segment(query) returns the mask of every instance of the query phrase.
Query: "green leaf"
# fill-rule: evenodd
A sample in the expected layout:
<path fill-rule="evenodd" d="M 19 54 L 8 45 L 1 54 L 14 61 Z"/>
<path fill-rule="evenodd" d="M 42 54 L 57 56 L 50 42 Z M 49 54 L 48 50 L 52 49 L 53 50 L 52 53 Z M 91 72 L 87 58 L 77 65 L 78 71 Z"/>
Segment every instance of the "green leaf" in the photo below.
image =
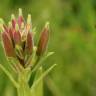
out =
<path fill-rule="evenodd" d="M 1 64 L 0 63 L 0 67 L 2 70 L 9 78 L 15 87 L 18 88 L 19 86 L 17 82 L 16 82 L 10 72 Z"/>
<path fill-rule="evenodd" d="M 55 53 L 53 52 L 48 52 L 48 54 L 39 61 L 32 71 L 33 72 L 37 70 L 42 64 L 45 64 L 43 62 L 49 57 Z"/>
<path fill-rule="evenodd" d="M 31 92 L 32 92 L 36 93 L 34 92 L 35 88 L 41 87 L 42 86 L 38 86 L 42 81 L 43 83 L 43 78 L 57 65 L 55 64 L 54 63 L 51 67 L 44 72 L 42 72 L 42 74 L 40 74 L 41 72 L 40 71 L 42 71 L 42 68 L 40 66 L 39 71 L 39 73 L 38 77 L 36 77 L 35 81 L 34 81 L 32 86 L 31 87 Z M 38 93 L 40 92 L 35 92 Z M 38 96 L 40 95 L 35 95 Z M 41 94 L 40 96 L 42 96 Z M 36 79 L 37 79 L 37 80 L 36 81 Z"/>
<path fill-rule="evenodd" d="M 10 70 L 11 72 L 10 68 L 11 69 L 9 65 L 9 63 L 7 59 L 6 58 L 4 51 L 4 49 L 1 42 L 0 43 L 0 67 L 2 71 L 3 69 L 3 71 L 9 78 L 13 83 L 16 88 L 18 86 L 15 80 L 14 81 L 12 74 L 8 71 Z"/>
<path fill-rule="evenodd" d="M 31 87 L 32 96 L 43 96 L 43 79 L 41 79 L 39 83 L 38 83 L 36 87 L 32 88 Z M 37 70 L 36 74 L 33 85 L 34 85 L 35 81 L 37 81 L 39 78 L 43 73 L 42 67 L 41 67 Z"/>
<path fill-rule="evenodd" d="M 7 58 L 5 54 L 2 42 L 0 42 L 0 64 L 4 64 L 3 65 L 8 71 L 12 72 L 13 70 L 10 63 Z"/>
<path fill-rule="evenodd" d="M 1 17 L 0 20 L 0 32 L 2 32 L 2 26 L 4 23 L 4 21 Z"/>
<path fill-rule="evenodd" d="M 8 64 L 8 62 L 5 55 L 4 50 L 4 49 L 1 42 L 0 43 L 0 63 L 6 65 Z"/>

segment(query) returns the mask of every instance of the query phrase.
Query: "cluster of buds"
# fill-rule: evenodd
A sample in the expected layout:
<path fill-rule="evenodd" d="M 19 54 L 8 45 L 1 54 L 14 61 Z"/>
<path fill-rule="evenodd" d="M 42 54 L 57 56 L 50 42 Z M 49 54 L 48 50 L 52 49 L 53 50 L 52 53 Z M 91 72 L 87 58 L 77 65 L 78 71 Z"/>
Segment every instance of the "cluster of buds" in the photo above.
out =
<path fill-rule="evenodd" d="M 28 64 L 27 64 L 30 58 L 32 59 L 32 55 L 34 52 L 34 48 L 36 52 L 35 53 L 37 54 L 35 54 L 38 58 L 42 56 L 46 49 L 49 37 L 49 26 L 48 22 L 46 25 L 45 23 L 45 26 L 42 31 L 40 37 L 37 47 L 35 46 L 34 41 L 34 35 L 32 31 L 33 31 L 31 19 L 31 15 L 29 14 L 27 19 L 27 23 L 24 19 L 22 13 L 22 9 L 19 9 L 19 15 L 17 19 L 16 19 L 14 15 L 12 14 L 11 20 L 8 24 L 8 25 L 3 24 L 2 34 L 0 35 L 2 35 L 2 39 L 5 52 L 5 53 L 8 58 L 12 57 L 10 58 L 15 58 L 23 68 L 26 68 Z"/>

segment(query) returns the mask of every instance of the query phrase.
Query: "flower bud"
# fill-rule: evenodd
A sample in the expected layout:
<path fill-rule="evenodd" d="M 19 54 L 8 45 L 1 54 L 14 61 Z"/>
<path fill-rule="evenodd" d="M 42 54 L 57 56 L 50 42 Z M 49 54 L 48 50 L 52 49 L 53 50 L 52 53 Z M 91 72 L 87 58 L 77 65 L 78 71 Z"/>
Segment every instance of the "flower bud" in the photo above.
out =
<path fill-rule="evenodd" d="M 12 23 L 13 28 L 15 28 L 16 23 L 16 19 L 14 15 L 14 14 L 11 15 Z"/>
<path fill-rule="evenodd" d="M 11 39 L 7 32 L 3 32 L 2 35 L 3 43 L 6 55 L 6 56 L 10 57 L 14 57 L 15 55 L 14 50 Z"/>
<path fill-rule="evenodd" d="M 9 28 L 8 34 L 9 34 L 12 41 L 13 38 L 13 32 L 12 28 Z"/>
<path fill-rule="evenodd" d="M 37 53 L 36 51 L 37 55 L 38 56 L 39 56 L 43 54 L 45 52 L 47 45 L 49 37 L 49 23 L 46 23 L 45 27 L 42 32 L 40 38 L 37 49 Z"/>
<path fill-rule="evenodd" d="M 8 33 L 11 39 L 12 41 L 13 39 L 13 33 L 14 31 L 12 27 L 12 22 L 9 22 L 8 25 Z"/>
<path fill-rule="evenodd" d="M 29 53 L 27 54 L 32 54 L 33 48 L 33 37 L 31 33 L 29 31 L 27 35 L 26 46 L 26 51 Z"/>
<path fill-rule="evenodd" d="M 23 21 L 24 21 L 22 13 L 22 9 L 20 8 L 19 8 L 19 12 L 18 23 L 19 27 L 21 27 Z"/>
<path fill-rule="evenodd" d="M 30 31 L 31 27 L 32 28 L 31 15 L 29 14 L 28 13 L 27 22 L 26 28 L 27 32 Z"/>
<path fill-rule="evenodd" d="M 34 44 L 33 38 L 35 31 L 34 33 L 30 33 L 34 31 L 34 29 L 32 29 L 32 23 L 31 16 L 32 15 L 28 14 L 27 22 L 26 20 L 25 22 L 22 14 L 22 9 L 19 9 L 19 14 L 18 18 L 15 18 L 14 14 L 12 14 L 11 19 L 11 23 L 10 20 L 7 27 L 3 22 L 0 26 L 1 29 L 2 27 L 2 32 L 1 34 L 4 47 L 6 55 L 6 56 L 10 57 L 14 57 L 18 62 L 18 63 L 24 67 L 25 68 L 30 66 L 24 66 L 27 65 L 27 60 L 29 65 L 29 63 L 32 64 L 30 63 L 34 64 L 38 64 L 37 63 L 39 60 L 39 56 L 42 56 L 45 51 L 46 50 L 49 38 L 49 23 L 46 23 L 46 24 L 40 36 L 39 43 L 38 41 L 38 46 L 35 47 Z M 35 58 L 36 56 L 36 60 Z M 32 67 L 31 65 L 30 67 Z"/>
<path fill-rule="evenodd" d="M 17 31 L 19 32 L 15 31 L 13 37 L 14 43 L 16 44 L 20 44 L 21 42 L 21 35 L 19 31 Z"/>

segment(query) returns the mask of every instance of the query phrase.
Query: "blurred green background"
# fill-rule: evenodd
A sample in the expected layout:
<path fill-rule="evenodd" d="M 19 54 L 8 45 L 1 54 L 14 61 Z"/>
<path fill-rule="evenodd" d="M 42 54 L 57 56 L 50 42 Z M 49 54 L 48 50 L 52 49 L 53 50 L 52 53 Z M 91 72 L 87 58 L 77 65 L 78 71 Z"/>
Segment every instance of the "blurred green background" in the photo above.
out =
<path fill-rule="evenodd" d="M 13 13 L 17 14 L 18 10 L 18 8 L 22 8 L 23 10 L 24 17 L 27 18 L 27 14 L 31 12 L 32 16 L 33 27 L 37 26 L 36 27 L 37 31 L 37 35 L 41 33 L 40 32 L 46 21 L 50 21 L 50 34 L 49 51 L 54 51 L 55 53 L 53 56 L 48 59 L 45 63 L 46 63 L 45 68 L 49 67 L 52 63 L 57 63 L 57 67 L 54 68 L 51 73 L 47 76 L 46 77 L 44 81 L 44 96 L 96 96 L 96 17 L 96 0 L 1 0 L 0 5 L 0 18 L 4 18 L 7 23 L 10 19 L 10 15 Z M 7 76 L 1 71 L 0 72 L 0 96 L 15 96 L 16 92 Z M 1 55 L 2 51 L 0 51 L 0 63 L 5 62 L 5 60 Z"/>

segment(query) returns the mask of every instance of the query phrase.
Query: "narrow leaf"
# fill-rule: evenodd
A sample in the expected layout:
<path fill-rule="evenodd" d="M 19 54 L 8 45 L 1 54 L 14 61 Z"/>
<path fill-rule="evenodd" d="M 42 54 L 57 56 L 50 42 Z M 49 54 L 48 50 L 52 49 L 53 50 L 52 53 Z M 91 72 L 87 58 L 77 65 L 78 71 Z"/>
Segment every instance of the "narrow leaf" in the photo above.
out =
<path fill-rule="evenodd" d="M 0 66 L 0 67 L 3 71 L 9 78 L 15 87 L 18 88 L 19 87 L 18 83 L 14 80 L 10 72 L 6 69 L 5 68 L 1 63 Z"/>
<path fill-rule="evenodd" d="M 57 64 L 54 64 L 42 74 L 33 84 L 31 88 L 32 91 L 44 77 L 54 68 Z"/>
<path fill-rule="evenodd" d="M 33 72 L 37 70 L 42 64 L 45 64 L 43 62 L 49 57 L 55 53 L 53 52 L 49 52 L 47 55 L 40 60 L 32 71 Z"/>

